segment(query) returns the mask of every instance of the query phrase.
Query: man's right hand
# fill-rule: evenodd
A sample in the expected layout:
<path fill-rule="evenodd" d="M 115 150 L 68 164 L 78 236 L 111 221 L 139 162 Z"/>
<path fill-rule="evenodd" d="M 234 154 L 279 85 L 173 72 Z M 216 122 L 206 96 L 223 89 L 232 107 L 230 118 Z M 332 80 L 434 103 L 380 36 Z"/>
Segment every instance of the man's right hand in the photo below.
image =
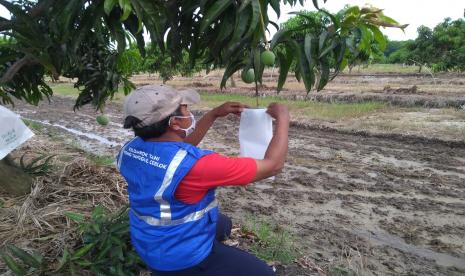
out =
<path fill-rule="evenodd" d="M 277 120 L 285 120 L 289 121 L 290 117 L 289 111 L 287 106 L 283 104 L 277 103 L 271 103 L 268 107 L 267 109 L 267 113 L 273 118 Z"/>

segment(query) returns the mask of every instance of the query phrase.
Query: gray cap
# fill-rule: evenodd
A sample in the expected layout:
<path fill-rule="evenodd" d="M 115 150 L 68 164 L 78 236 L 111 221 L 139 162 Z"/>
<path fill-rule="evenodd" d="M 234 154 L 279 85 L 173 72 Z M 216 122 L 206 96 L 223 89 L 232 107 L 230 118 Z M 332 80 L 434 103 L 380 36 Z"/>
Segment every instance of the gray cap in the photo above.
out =
<path fill-rule="evenodd" d="M 131 116 L 135 117 L 142 121 L 138 126 L 142 127 L 151 125 L 164 119 L 177 110 L 179 106 L 184 104 L 189 105 L 195 104 L 200 102 L 200 96 L 195 90 L 187 88 L 179 90 L 167 85 L 147 85 L 138 88 L 131 92 L 126 98 L 124 104 L 124 118 Z"/>

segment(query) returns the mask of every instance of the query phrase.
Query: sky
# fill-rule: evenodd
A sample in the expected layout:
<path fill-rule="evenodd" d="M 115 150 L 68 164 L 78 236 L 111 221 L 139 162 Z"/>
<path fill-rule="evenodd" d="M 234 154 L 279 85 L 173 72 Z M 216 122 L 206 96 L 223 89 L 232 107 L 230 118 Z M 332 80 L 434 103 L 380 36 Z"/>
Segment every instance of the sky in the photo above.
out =
<path fill-rule="evenodd" d="M 343 8 L 346 4 L 363 6 L 367 4 L 379 8 L 384 9 L 385 14 L 393 18 L 402 24 L 410 24 L 405 30 L 405 33 L 398 29 L 390 28 L 382 29 L 383 33 L 388 36 L 390 40 L 403 40 L 416 38 L 416 29 L 421 25 L 425 25 L 432 28 L 439 23 L 446 17 L 451 17 L 453 20 L 464 17 L 465 0 L 444 0 L 440 1 L 436 0 L 328 0 L 324 5 L 322 0 L 319 0 L 320 6 L 334 13 Z M 285 22 L 290 16 L 288 12 L 304 10 L 315 10 L 311 0 L 306 0 L 304 8 L 299 5 L 292 7 L 281 4 L 281 16 L 277 21 L 274 12 L 270 12 L 270 19 L 279 23 Z M 0 16 L 9 18 L 7 10 L 2 6 L 0 6 Z M 276 31 L 271 26 L 271 35 Z"/>

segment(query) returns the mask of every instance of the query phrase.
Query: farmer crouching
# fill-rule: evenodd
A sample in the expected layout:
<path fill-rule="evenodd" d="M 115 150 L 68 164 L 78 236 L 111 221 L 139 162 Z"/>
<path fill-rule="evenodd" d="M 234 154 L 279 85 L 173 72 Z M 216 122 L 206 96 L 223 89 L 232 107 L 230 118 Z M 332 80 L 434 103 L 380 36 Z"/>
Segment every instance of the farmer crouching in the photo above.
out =
<path fill-rule="evenodd" d="M 218 211 L 218 204 L 215 198 L 215 190 L 217 186 L 238 185 L 245 185 L 277 174 L 283 168 L 288 146 L 288 138 L 289 114 L 286 106 L 278 104 L 271 104 L 267 111 L 276 121 L 276 130 L 263 160 L 248 158 L 228 157 L 196 147 L 216 119 L 231 114 L 239 115 L 246 106 L 236 102 L 228 102 L 206 113 L 197 123 L 188 106 L 200 102 L 199 94 L 193 90 L 179 91 L 167 85 L 148 85 L 134 90 L 126 99 L 124 105 L 125 118 L 124 127 L 133 129 L 136 137 L 123 146 L 117 158 L 117 165 L 128 184 L 128 191 L 131 210 L 129 214 L 132 244 L 142 259 L 155 275 L 255 275 L 274 275 L 273 270 L 265 263 L 249 253 L 220 243 L 230 234 L 232 224 L 230 219 Z"/>

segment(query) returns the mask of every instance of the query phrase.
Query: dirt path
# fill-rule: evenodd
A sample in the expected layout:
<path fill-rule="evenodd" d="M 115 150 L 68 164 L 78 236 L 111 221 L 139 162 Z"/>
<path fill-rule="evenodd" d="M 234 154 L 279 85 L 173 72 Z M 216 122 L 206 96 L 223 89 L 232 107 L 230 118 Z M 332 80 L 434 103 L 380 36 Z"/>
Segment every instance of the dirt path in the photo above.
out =
<path fill-rule="evenodd" d="M 354 135 L 292 127 L 290 131 L 290 150 L 285 170 L 274 180 L 261 181 L 246 188 L 223 188 L 218 191 L 223 211 L 242 223 L 248 216 L 262 217 L 275 222 L 293 233 L 300 253 L 328 271 L 343 268 L 369 275 L 401 274 L 410 273 L 424 275 L 448 275 L 465 273 L 465 148 L 409 139 L 408 141 Z M 52 105 L 44 104 L 40 109 L 20 104 L 15 109 L 25 117 L 46 124 L 52 138 L 59 135 L 73 142 L 77 134 L 79 145 L 94 153 L 113 155 L 132 134 L 119 128 L 122 115 L 121 106 L 111 104 L 106 108 L 113 123 L 106 127 L 95 125 L 95 112 L 87 108 L 73 114 L 71 99 L 55 98 Z M 200 146 L 230 155 L 238 155 L 237 135 L 239 120 L 233 117 L 216 122 Z M 309 273 L 292 265 L 279 274 L 298 275 Z"/>
<path fill-rule="evenodd" d="M 289 76 L 283 90 L 279 95 L 286 98 L 302 100 L 304 99 L 323 102 L 353 102 L 374 101 L 385 102 L 396 106 L 407 107 L 418 107 L 441 108 L 448 107 L 465 108 L 465 83 L 463 74 L 437 74 L 434 78 L 428 74 L 355 74 L 340 74 L 324 88 L 323 93 L 312 92 L 306 95 L 303 83 L 296 80 L 293 76 Z M 232 93 L 252 95 L 256 92 L 253 84 L 246 84 L 240 81 L 240 76 L 236 73 L 237 87 L 232 87 L 228 84 L 222 92 L 219 87 L 222 75 L 222 71 L 215 71 L 206 76 L 182 77 L 176 77 L 168 82 L 169 85 L 194 87 L 201 91 L 216 93 Z M 263 82 L 264 86 L 260 88 L 260 94 L 265 95 L 276 96 L 277 72 L 266 70 L 263 76 Z M 160 82 L 157 77 L 142 74 L 133 77 L 132 81 L 137 85 Z"/>

